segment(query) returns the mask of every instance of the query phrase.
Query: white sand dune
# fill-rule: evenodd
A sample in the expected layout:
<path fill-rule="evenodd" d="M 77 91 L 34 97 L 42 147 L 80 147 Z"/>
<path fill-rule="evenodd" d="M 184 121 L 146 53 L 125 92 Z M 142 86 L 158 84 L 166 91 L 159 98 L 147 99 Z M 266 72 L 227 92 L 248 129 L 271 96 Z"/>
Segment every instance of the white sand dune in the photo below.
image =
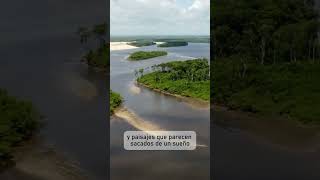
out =
<path fill-rule="evenodd" d="M 166 42 L 155 42 L 157 45 L 164 44 Z"/>
<path fill-rule="evenodd" d="M 133 49 L 137 48 L 137 47 L 129 45 L 128 46 L 128 42 L 110 42 L 110 51 L 123 50 L 129 49 Z"/>

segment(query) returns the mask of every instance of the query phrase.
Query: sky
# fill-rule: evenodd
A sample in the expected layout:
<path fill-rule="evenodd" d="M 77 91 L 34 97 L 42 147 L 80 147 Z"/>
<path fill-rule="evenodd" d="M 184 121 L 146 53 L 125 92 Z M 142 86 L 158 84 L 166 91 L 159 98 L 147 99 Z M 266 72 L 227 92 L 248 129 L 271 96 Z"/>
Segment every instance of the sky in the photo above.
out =
<path fill-rule="evenodd" d="M 111 0 L 110 3 L 110 28 L 111 36 L 142 35 L 209 35 L 210 29 L 210 0 Z"/>

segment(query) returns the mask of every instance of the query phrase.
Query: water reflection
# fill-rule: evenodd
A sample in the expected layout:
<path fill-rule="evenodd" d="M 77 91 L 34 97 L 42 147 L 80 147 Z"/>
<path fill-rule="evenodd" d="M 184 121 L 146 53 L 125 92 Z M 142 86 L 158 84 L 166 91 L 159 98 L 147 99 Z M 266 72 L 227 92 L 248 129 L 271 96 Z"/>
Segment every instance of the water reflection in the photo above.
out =
<path fill-rule="evenodd" d="M 209 58 L 209 44 L 196 44 L 192 43 L 186 47 L 167 48 L 168 56 L 160 57 L 145 61 L 131 62 L 126 59 L 130 53 L 137 50 L 128 50 L 111 52 L 111 60 L 110 71 L 111 89 L 121 94 L 124 98 L 124 107 L 112 117 L 110 130 L 111 136 L 111 180 L 118 180 L 134 178 L 139 179 L 153 179 L 157 180 L 170 179 L 183 179 L 187 180 L 196 179 L 209 179 L 209 125 L 210 117 L 208 108 L 196 108 L 191 106 L 183 100 L 178 98 L 165 95 L 137 85 L 133 82 L 135 78 L 134 73 L 135 69 L 151 67 L 152 65 L 175 60 L 184 60 L 191 59 L 195 57 L 205 57 Z M 181 151 L 177 152 L 167 151 L 168 152 L 160 151 L 125 151 L 123 148 L 123 133 L 129 130 L 139 130 L 148 131 L 152 130 L 195 131 L 197 134 L 197 140 L 198 144 L 196 150 L 187 152 Z M 159 49 L 156 46 L 140 48 L 146 50 Z"/>

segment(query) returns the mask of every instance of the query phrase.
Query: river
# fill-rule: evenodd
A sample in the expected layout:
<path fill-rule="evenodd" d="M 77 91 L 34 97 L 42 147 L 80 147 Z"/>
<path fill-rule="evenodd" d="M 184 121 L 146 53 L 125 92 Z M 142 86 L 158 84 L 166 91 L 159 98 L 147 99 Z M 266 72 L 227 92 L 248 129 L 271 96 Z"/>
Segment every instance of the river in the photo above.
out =
<path fill-rule="evenodd" d="M 27 1 L 12 0 L 1 4 L 0 10 L 1 30 L 0 53 L 0 87 L 7 89 L 10 94 L 25 99 L 32 101 L 44 117 L 45 126 L 41 130 L 40 135 L 44 142 L 52 147 L 66 158 L 72 160 L 83 169 L 90 179 L 107 179 L 107 141 L 108 135 L 107 128 L 106 97 L 108 92 L 106 87 L 107 77 L 106 73 L 97 73 L 79 62 L 84 50 L 75 33 L 79 26 L 89 26 L 106 21 L 107 15 L 106 1 L 96 0 L 65 0 L 45 1 L 41 0 Z"/>
<path fill-rule="evenodd" d="M 115 51 L 111 51 L 110 78 L 112 90 L 121 94 L 125 100 L 123 106 L 130 112 L 115 113 L 122 118 L 115 116 L 111 118 L 110 134 L 111 162 L 111 180 L 136 179 L 144 180 L 183 179 L 187 180 L 196 179 L 209 179 L 210 145 L 210 117 L 209 108 L 198 107 L 180 100 L 174 97 L 163 95 L 148 89 L 136 86 L 134 82 L 135 81 L 134 70 L 151 67 L 152 65 L 175 60 L 184 60 L 191 59 L 195 57 L 205 57 L 210 60 L 210 53 L 209 44 L 195 43 L 191 43 L 185 47 L 162 48 L 169 52 L 167 56 L 159 57 L 148 60 L 140 61 L 129 61 L 126 59 L 131 52 L 137 51 L 137 49 Z M 202 145 L 194 151 L 128 151 L 124 150 L 122 145 L 123 133 L 128 130 L 146 130 L 195 131 L 197 134 L 197 144 Z M 139 50 L 151 50 L 160 49 L 155 46 L 139 48 Z"/>
<path fill-rule="evenodd" d="M 120 118 L 115 116 L 111 118 L 111 180 L 129 179 L 133 177 L 144 180 L 151 179 L 203 179 L 209 179 L 209 149 L 210 145 L 209 124 L 209 110 L 186 103 L 176 98 L 160 94 L 151 90 L 140 87 L 134 85 L 134 69 L 149 67 L 153 65 L 174 60 L 184 60 L 193 57 L 209 57 L 209 44 L 192 44 L 186 47 L 166 48 L 170 55 L 166 57 L 160 57 L 149 60 L 134 62 L 126 60 L 130 53 L 139 50 L 155 50 L 160 49 L 153 46 L 130 50 L 115 51 L 111 52 L 111 89 L 120 93 L 124 98 L 124 106 L 130 113 L 124 115 L 120 112 Z M 319 127 L 302 127 L 294 122 L 279 118 L 260 117 L 250 114 L 230 111 L 214 106 L 211 112 L 211 138 L 214 142 L 211 167 L 213 179 L 218 180 L 237 180 L 242 179 L 251 180 L 270 180 L 295 179 L 318 180 L 320 176 L 320 140 Z M 145 130 L 158 128 L 169 130 L 192 130 L 197 132 L 199 143 L 209 147 L 199 147 L 193 152 L 173 152 L 125 151 L 122 146 L 123 132 L 129 130 Z"/>
<path fill-rule="evenodd" d="M 216 106 L 211 113 L 214 124 L 212 130 L 214 152 L 213 155 L 213 178 L 219 180 L 221 179 L 236 180 L 242 179 L 253 180 L 257 179 L 262 180 L 278 180 L 287 179 L 298 180 L 302 179 L 307 180 L 316 180 L 320 178 L 320 131 L 319 127 L 304 127 L 293 121 L 280 118 L 275 118 L 261 117 L 240 112 L 227 111 Z"/>

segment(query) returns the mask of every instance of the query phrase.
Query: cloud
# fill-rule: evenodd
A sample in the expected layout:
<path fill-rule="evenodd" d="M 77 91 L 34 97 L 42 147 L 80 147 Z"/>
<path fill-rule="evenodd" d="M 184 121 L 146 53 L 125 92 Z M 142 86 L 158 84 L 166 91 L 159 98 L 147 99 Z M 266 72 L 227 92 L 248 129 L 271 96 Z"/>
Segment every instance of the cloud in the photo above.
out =
<path fill-rule="evenodd" d="M 110 4 L 111 6 L 111 35 L 190 35 L 209 34 L 210 12 L 210 0 L 111 0 Z"/>

